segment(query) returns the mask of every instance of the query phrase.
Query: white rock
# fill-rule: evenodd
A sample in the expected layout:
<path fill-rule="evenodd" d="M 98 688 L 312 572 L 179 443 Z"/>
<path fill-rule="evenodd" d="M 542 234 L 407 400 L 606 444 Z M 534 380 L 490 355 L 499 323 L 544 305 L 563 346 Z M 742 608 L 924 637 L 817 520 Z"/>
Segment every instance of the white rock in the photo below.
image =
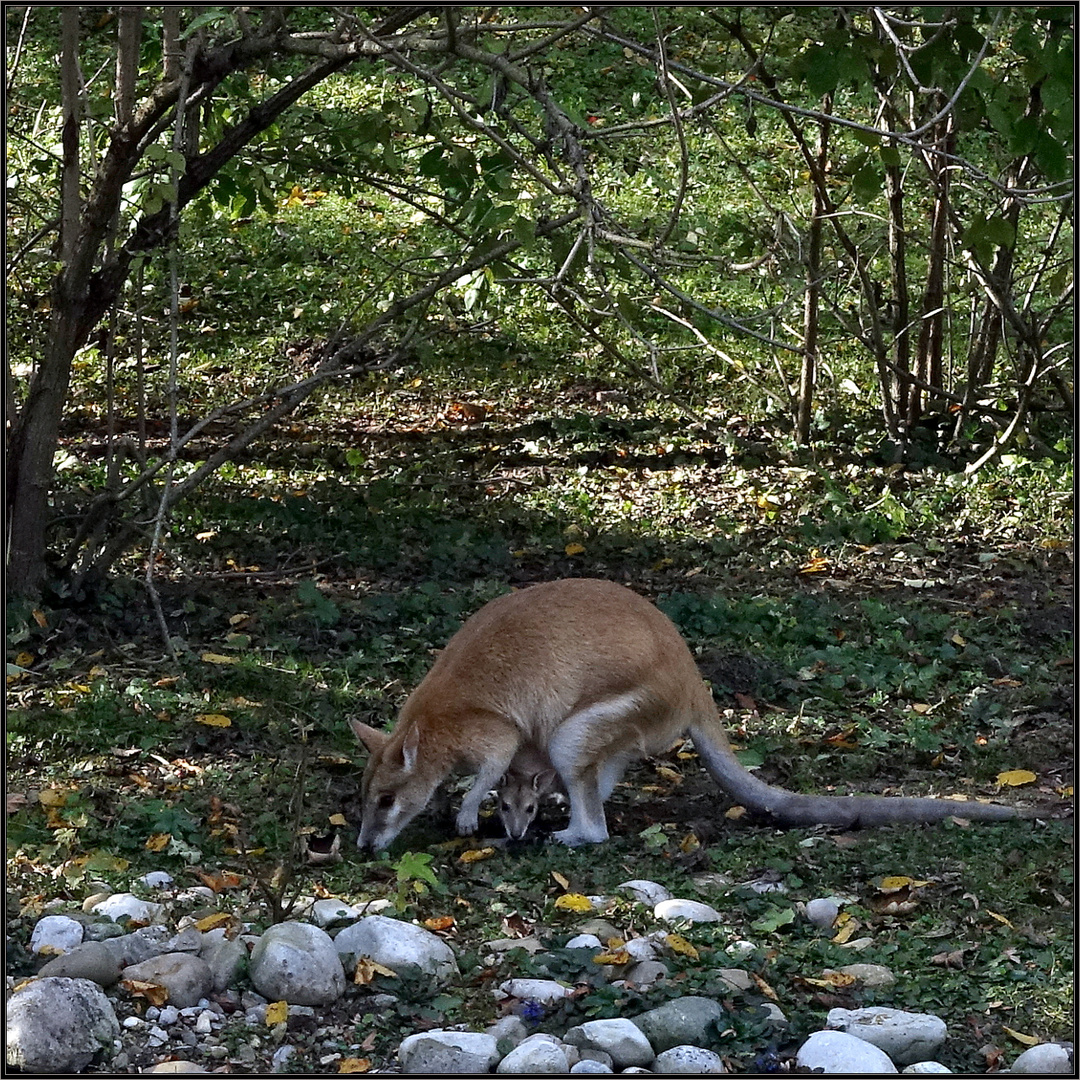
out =
<path fill-rule="evenodd" d="M 619 884 L 617 888 L 631 894 L 634 899 L 645 905 L 654 906 L 659 903 L 672 898 L 672 895 L 668 889 L 660 884 L 649 880 L 639 879 L 633 879 Z"/>
<path fill-rule="evenodd" d="M 826 1023 L 827 1029 L 844 1031 L 880 1048 L 897 1064 L 903 1065 L 917 1061 L 929 1060 L 944 1043 L 947 1036 L 946 1022 L 931 1014 L 915 1013 L 875 1006 L 856 1010 L 833 1009 L 828 1012 Z"/>
<path fill-rule="evenodd" d="M 78 1073 L 99 1054 L 110 1056 L 120 1033 L 120 1027 L 111 1003 L 99 986 L 89 980 L 64 978 L 38 978 L 11 994 L 6 1003 L 6 1061 L 8 1069 L 18 1069 L 24 1072 Z"/>
<path fill-rule="evenodd" d="M 654 1059 L 655 1055 L 651 1045 L 639 1027 L 626 1018 L 615 1018 L 589 1021 L 566 1031 L 565 1041 L 584 1050 L 599 1050 L 611 1056 L 614 1068 L 621 1069 L 635 1065 L 649 1065 Z"/>
<path fill-rule="evenodd" d="M 819 929 L 826 930 L 832 928 L 839 914 L 839 905 L 831 898 L 819 898 L 808 901 L 805 905 L 805 914 L 808 921 Z"/>
<path fill-rule="evenodd" d="M 82 943 L 84 935 L 83 924 L 69 917 L 61 915 L 48 915 L 38 920 L 34 927 L 31 937 L 31 952 L 36 954 L 45 953 L 52 955 L 67 952 Z"/>
<path fill-rule="evenodd" d="M 622 949 L 634 960 L 639 962 L 657 959 L 658 954 L 657 950 L 653 943 L 643 938 L 633 938 L 626 941 Z"/>
<path fill-rule="evenodd" d="M 212 1021 L 214 1014 L 208 1010 L 204 1010 L 199 1015 L 194 1026 L 195 1034 L 208 1035 L 212 1033 Z"/>
<path fill-rule="evenodd" d="M 706 904 L 691 900 L 675 898 L 662 901 L 654 905 L 654 916 L 658 919 L 670 922 L 676 921 L 681 919 L 693 922 L 711 922 L 722 921 L 723 917 L 720 912 Z"/>
<path fill-rule="evenodd" d="M 763 1002 L 758 1006 L 766 1012 L 768 1021 L 772 1026 L 782 1028 L 787 1027 L 789 1023 L 788 1019 L 779 1006 L 772 1002 Z"/>
<path fill-rule="evenodd" d="M 870 1043 L 840 1031 L 820 1031 L 812 1034 L 802 1045 L 796 1055 L 796 1065 L 811 1072 L 816 1070 L 826 1073 L 880 1074 L 897 1073 L 896 1067 L 885 1053 Z"/>
<path fill-rule="evenodd" d="M 141 877 L 139 880 L 142 884 L 149 888 L 165 889 L 172 885 L 174 881 L 173 877 L 166 871 L 151 871 Z"/>
<path fill-rule="evenodd" d="M 204 1074 L 209 1071 L 201 1065 L 184 1060 L 175 1059 L 159 1063 L 144 1071 L 153 1074 Z"/>
<path fill-rule="evenodd" d="M 582 948 L 599 949 L 603 947 L 602 943 L 596 935 L 592 934 L 579 934 L 567 941 L 565 948 Z"/>
<path fill-rule="evenodd" d="M 100 915 L 116 922 L 125 916 L 132 920 L 149 923 L 157 922 L 163 917 L 165 905 L 144 901 L 130 893 L 122 893 L 113 895 L 93 906 L 92 913 Z"/>
<path fill-rule="evenodd" d="M 877 988 L 892 986 L 896 983 L 896 978 L 889 968 L 882 965 L 865 963 L 858 963 L 843 966 L 839 969 L 840 973 L 852 976 L 866 987 Z"/>
<path fill-rule="evenodd" d="M 362 916 L 361 910 L 337 899 L 321 899 L 314 902 L 311 908 L 311 914 L 318 926 L 325 927 L 339 921 L 354 920 Z"/>
<path fill-rule="evenodd" d="M 1074 1072 L 1072 1055 L 1067 1048 L 1055 1043 L 1045 1043 L 1031 1047 L 1018 1056 L 1011 1068 L 1011 1073 L 1031 1074 L 1040 1073 L 1060 1074 Z"/>
<path fill-rule="evenodd" d="M 483 1033 L 436 1030 L 408 1036 L 399 1046 L 398 1053 L 403 1073 L 488 1073 L 500 1059 L 496 1041 L 492 1036 Z"/>
<path fill-rule="evenodd" d="M 379 915 L 365 917 L 342 930 L 333 941 L 338 954 L 343 957 L 353 956 L 349 968 L 355 967 L 355 959 L 365 956 L 399 974 L 409 973 L 428 976 L 440 983 L 448 981 L 459 974 L 454 952 L 447 943 L 428 930 L 408 922 Z"/>
<path fill-rule="evenodd" d="M 711 1051 L 691 1045 L 680 1045 L 664 1051 L 657 1055 L 652 1067 L 653 1073 L 674 1074 L 721 1073 L 725 1071 L 720 1057 Z"/>
<path fill-rule="evenodd" d="M 554 1037 L 546 1035 L 528 1037 L 513 1050 L 499 1063 L 496 1072 L 514 1074 L 534 1074 L 565 1073 L 569 1071 L 566 1051 Z"/>
<path fill-rule="evenodd" d="M 122 1026 L 127 1029 L 131 1030 L 142 1026 L 145 1022 L 141 1017 L 132 1015 L 125 1018 L 122 1022 Z"/>
<path fill-rule="evenodd" d="M 570 1073 L 575 1074 L 589 1073 L 596 1074 L 610 1074 L 614 1072 L 612 1068 L 600 1062 L 589 1059 L 582 1059 L 571 1067 Z"/>
<path fill-rule="evenodd" d="M 316 1006 L 329 1004 L 335 1001 L 345 992 L 345 975 L 333 940 L 321 929 L 304 923 L 286 922 L 271 927 L 261 936 L 252 953 L 249 962 L 249 973 L 255 989 L 270 1000 L 285 1000 L 294 1004 Z"/>
<path fill-rule="evenodd" d="M 163 1027 L 167 1027 L 175 1024 L 178 1020 L 180 1015 L 180 1011 L 174 1004 L 161 1007 L 156 1018 L 158 1023 Z"/>
<path fill-rule="evenodd" d="M 515 1047 L 521 1043 L 527 1036 L 528 1032 L 525 1023 L 517 1016 L 510 1014 L 502 1017 L 486 1029 L 486 1033 L 492 1036 L 498 1041 L 505 1040 Z"/>
<path fill-rule="evenodd" d="M 506 995 L 523 1000 L 530 1000 L 543 1004 L 552 1004 L 562 1000 L 573 993 L 572 988 L 563 985 L 553 980 L 533 979 L 513 979 L 502 983 L 499 989 Z"/>
<path fill-rule="evenodd" d="M 122 979 L 151 982 L 167 988 L 169 1001 L 179 1009 L 197 1004 L 211 989 L 213 978 L 210 968 L 202 959 L 183 953 L 167 953 L 128 967 L 122 973 Z"/>
<path fill-rule="evenodd" d="M 741 960 L 753 955 L 757 950 L 757 946 L 752 942 L 740 939 L 732 943 L 725 948 L 725 952 L 735 960 Z"/>
<path fill-rule="evenodd" d="M 928 1060 L 909 1064 L 900 1071 L 904 1074 L 951 1074 L 952 1071 L 945 1066 L 936 1061 Z"/>

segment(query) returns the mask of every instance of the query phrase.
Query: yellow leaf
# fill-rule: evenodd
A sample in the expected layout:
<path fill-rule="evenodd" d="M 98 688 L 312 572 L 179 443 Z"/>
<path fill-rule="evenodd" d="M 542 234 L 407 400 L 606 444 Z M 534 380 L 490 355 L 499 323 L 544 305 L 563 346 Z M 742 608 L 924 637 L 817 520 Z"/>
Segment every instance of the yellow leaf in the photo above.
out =
<path fill-rule="evenodd" d="M 219 912 L 206 916 L 198 921 L 194 924 L 198 930 L 203 933 L 219 928 L 227 926 L 234 922 L 234 916 L 227 912 Z"/>
<path fill-rule="evenodd" d="M 847 943 L 855 932 L 860 926 L 859 922 L 848 913 L 841 913 L 838 917 L 837 921 L 838 931 L 831 940 L 835 944 L 842 945 Z"/>
<path fill-rule="evenodd" d="M 464 851 L 459 857 L 460 862 L 468 864 L 484 860 L 495 854 L 495 847 L 486 847 L 481 849 L 472 849 Z"/>
<path fill-rule="evenodd" d="M 911 710 L 921 715 L 929 713 L 933 709 L 931 705 L 924 703 L 915 703 L 911 705 Z"/>
<path fill-rule="evenodd" d="M 453 916 L 442 916 L 440 917 L 435 917 L 424 920 L 424 926 L 428 929 L 434 931 L 440 931 L 450 929 L 455 923 Z"/>
<path fill-rule="evenodd" d="M 24 668 L 32 665 L 36 658 L 34 654 L 29 652 L 24 651 L 17 654 L 15 661 L 17 665 Z"/>
<path fill-rule="evenodd" d="M 659 777 L 668 782 L 675 785 L 681 784 L 683 780 L 683 775 L 676 770 L 666 766 L 656 766 L 656 772 Z"/>
<path fill-rule="evenodd" d="M 199 714 L 193 717 L 194 722 L 207 726 L 224 728 L 231 726 L 231 719 L 223 714 Z"/>
<path fill-rule="evenodd" d="M 679 955 L 683 955 L 693 960 L 699 959 L 699 952 L 686 938 L 678 934 L 670 933 L 666 935 L 665 941 L 668 947 L 675 953 Z"/>
<path fill-rule="evenodd" d="M 382 975 L 388 977 L 396 977 L 395 971 L 377 963 L 368 957 L 360 957 L 357 962 L 353 980 L 356 985 L 367 985 L 374 979 L 375 975 Z"/>
<path fill-rule="evenodd" d="M 40 628 L 44 629 L 48 629 L 48 620 L 46 615 L 39 609 L 33 609 L 32 616 Z"/>
<path fill-rule="evenodd" d="M 151 852 L 159 852 L 165 849 L 168 845 L 172 838 L 171 833 L 154 833 L 145 842 L 144 847 Z"/>
<path fill-rule="evenodd" d="M 593 910 L 592 902 L 585 896 L 581 894 L 571 893 L 565 893 L 556 899 L 554 906 L 556 910 L 583 913 L 588 912 Z"/>
<path fill-rule="evenodd" d="M 985 909 L 987 914 L 992 918 L 1014 930 L 1015 928 L 1012 923 L 1005 917 L 988 909 Z"/>
<path fill-rule="evenodd" d="M 371 1060 L 364 1058 L 344 1058 L 338 1061 L 338 1068 L 339 1074 L 349 1073 L 354 1074 L 366 1073 L 371 1067 Z"/>
<path fill-rule="evenodd" d="M 1010 1028 L 1002 1024 L 1002 1030 L 1012 1038 L 1017 1041 L 1026 1046 L 1033 1046 L 1037 1044 L 1041 1041 L 1039 1037 L 1021 1033 Z"/>
<path fill-rule="evenodd" d="M 583 554 L 586 550 L 585 546 L 579 543 L 572 543 L 566 545 L 564 549 L 566 555 L 573 556 Z"/>
<path fill-rule="evenodd" d="M 330 816 L 329 819 L 329 823 L 336 826 L 347 826 L 347 820 L 343 814 L 338 813 Z"/>
<path fill-rule="evenodd" d="M 601 965 L 622 965 L 630 962 L 631 958 L 629 954 L 623 950 L 619 950 L 613 952 L 599 953 L 592 958 L 594 963 Z"/>
<path fill-rule="evenodd" d="M 700 848 L 700 842 L 694 833 L 690 833 L 683 838 L 679 845 L 680 851 L 684 854 L 688 854 Z"/>
<path fill-rule="evenodd" d="M 235 664 L 239 662 L 239 658 L 211 652 L 205 652 L 201 654 L 200 659 L 204 662 L 222 665 Z"/>
<path fill-rule="evenodd" d="M 287 1001 L 283 1000 L 279 1000 L 268 1005 L 265 1014 L 265 1022 L 268 1027 L 273 1027 L 287 1020 L 289 1011 Z"/>
<path fill-rule="evenodd" d="M 927 881 L 913 879 L 906 876 L 888 876 L 882 878 L 878 884 L 879 890 L 886 893 L 898 891 L 905 888 L 921 888 L 929 886 L 931 883 Z"/>
<path fill-rule="evenodd" d="M 729 820 L 737 820 L 746 814 L 746 808 L 740 805 L 731 807 L 725 812 L 724 817 Z"/>
<path fill-rule="evenodd" d="M 250 619 L 250 614 L 243 612 L 237 613 L 231 616 L 228 621 L 230 626 L 235 626 L 249 619 Z"/>
<path fill-rule="evenodd" d="M 561 874 L 557 872 L 552 872 L 552 878 L 565 890 L 569 890 L 569 881 Z"/>
<path fill-rule="evenodd" d="M 66 805 L 69 796 L 72 792 L 61 789 L 45 789 L 39 792 L 38 799 L 41 804 L 46 807 L 57 807 Z"/>
<path fill-rule="evenodd" d="M 965 647 L 967 643 L 965 639 L 957 632 L 952 635 L 949 640 L 954 644 L 960 647 Z"/>
<path fill-rule="evenodd" d="M 1020 769 L 1002 772 L 998 774 L 996 779 L 999 784 L 1006 786 L 1019 786 L 1035 782 L 1037 778 L 1036 774 L 1028 770 Z"/>
<path fill-rule="evenodd" d="M 132 995 L 138 997 L 143 997 L 153 1005 L 160 1007 L 168 1001 L 169 993 L 165 986 L 149 981 L 133 979 L 121 980 L 120 985 Z"/>

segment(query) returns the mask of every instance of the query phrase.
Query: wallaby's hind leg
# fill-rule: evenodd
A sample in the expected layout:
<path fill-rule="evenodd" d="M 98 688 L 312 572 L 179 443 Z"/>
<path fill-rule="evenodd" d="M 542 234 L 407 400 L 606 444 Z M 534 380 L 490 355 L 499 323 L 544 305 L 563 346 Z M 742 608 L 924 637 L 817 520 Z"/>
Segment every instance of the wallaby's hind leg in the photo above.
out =
<path fill-rule="evenodd" d="M 549 755 L 565 786 L 570 804 L 570 820 L 567 828 L 554 834 L 555 839 L 570 846 L 602 842 L 608 838 L 604 804 L 632 756 L 624 747 L 603 745 L 603 732 L 624 729 L 627 721 L 640 706 L 633 694 L 623 694 L 596 703 L 564 720 L 551 737 L 548 749 Z"/>

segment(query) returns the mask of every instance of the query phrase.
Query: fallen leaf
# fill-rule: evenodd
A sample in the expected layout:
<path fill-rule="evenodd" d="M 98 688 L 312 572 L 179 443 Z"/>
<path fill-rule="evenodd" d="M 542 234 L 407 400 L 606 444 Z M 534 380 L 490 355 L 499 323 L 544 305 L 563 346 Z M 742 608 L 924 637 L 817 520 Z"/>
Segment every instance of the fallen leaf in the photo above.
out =
<path fill-rule="evenodd" d="M 618 950 L 616 951 L 599 953 L 592 957 L 593 962 L 599 965 L 621 965 L 629 963 L 631 959 L 630 955 L 624 950 Z"/>
<path fill-rule="evenodd" d="M 223 714 L 199 714 L 193 717 L 194 722 L 207 726 L 224 728 L 231 726 L 231 719 Z"/>
<path fill-rule="evenodd" d="M 343 827 L 347 825 L 347 820 L 343 814 L 338 813 L 330 816 L 329 823 L 336 826 Z"/>
<path fill-rule="evenodd" d="M 996 778 L 998 784 L 1005 786 L 1019 786 L 1035 782 L 1037 778 L 1036 774 L 1028 770 L 1020 769 L 1002 772 L 998 774 Z"/>
<path fill-rule="evenodd" d="M 774 1001 L 779 1001 L 778 996 L 768 983 L 755 973 L 751 972 L 750 974 L 760 993 L 767 998 Z"/>
<path fill-rule="evenodd" d="M 443 916 L 426 919 L 423 925 L 430 930 L 435 931 L 439 931 L 446 930 L 454 926 L 456 920 L 451 916 Z"/>
<path fill-rule="evenodd" d="M 585 913 L 593 910 L 593 904 L 587 897 L 581 894 L 571 893 L 565 893 L 557 898 L 554 905 L 555 909 L 561 911 L 568 911 L 580 913 Z"/>
<path fill-rule="evenodd" d="M 382 975 L 388 977 L 396 977 L 396 972 L 389 968 L 375 962 L 369 957 L 362 957 L 357 960 L 356 968 L 353 979 L 355 985 L 366 985 L 372 982 L 376 975 Z"/>
<path fill-rule="evenodd" d="M 699 849 L 701 845 L 700 841 L 695 834 L 689 833 L 680 841 L 679 850 L 684 854 L 689 854 L 694 851 Z"/>
<path fill-rule="evenodd" d="M 564 549 L 566 555 L 573 556 L 583 554 L 586 550 L 585 546 L 579 543 L 572 543 L 566 545 Z"/>
<path fill-rule="evenodd" d="M 152 852 L 159 852 L 165 849 L 168 845 L 172 838 L 172 833 L 156 833 L 147 838 L 144 845 L 145 849 Z"/>
<path fill-rule="evenodd" d="M 1033 1046 L 1040 1043 L 1041 1039 L 1036 1036 L 1021 1033 L 1002 1024 L 1002 1030 L 1012 1038 L 1018 1042 L 1026 1046 Z"/>
<path fill-rule="evenodd" d="M 238 875 L 229 871 L 207 872 L 196 870 L 196 874 L 204 884 L 217 893 L 227 888 L 235 888 L 243 883 L 243 879 Z"/>
<path fill-rule="evenodd" d="M 738 820 L 746 814 L 746 808 L 740 805 L 731 807 L 725 812 L 724 817 L 729 820 Z"/>
<path fill-rule="evenodd" d="M 120 985 L 133 996 L 145 998 L 151 1004 L 159 1007 L 168 1001 L 169 993 L 165 986 L 149 981 L 133 979 L 121 980 Z"/>
<path fill-rule="evenodd" d="M 225 912 L 216 912 L 196 921 L 195 926 L 200 932 L 205 933 L 212 930 L 224 927 L 229 927 L 234 924 L 239 925 L 239 923 L 231 913 Z"/>
<path fill-rule="evenodd" d="M 557 872 L 552 872 L 552 878 L 565 890 L 569 890 L 569 881 L 561 874 Z"/>
<path fill-rule="evenodd" d="M 1008 918 L 988 909 L 984 909 L 986 913 L 992 918 L 1006 926 L 1007 926 L 1011 929 L 1015 929 L 1015 928 Z"/>
<path fill-rule="evenodd" d="M 693 960 L 699 959 L 700 955 L 698 951 L 686 938 L 678 934 L 670 933 L 665 936 L 665 942 L 669 949 L 678 955 L 683 955 Z"/>
<path fill-rule="evenodd" d="M 273 1027 L 287 1020 L 289 1011 L 288 1002 L 284 1000 L 280 1000 L 272 1003 L 267 1006 L 265 1016 L 265 1022 L 268 1027 Z"/>
<path fill-rule="evenodd" d="M 239 662 L 239 657 L 229 656 L 211 652 L 203 652 L 199 658 L 204 662 L 222 665 L 235 664 Z"/>
<path fill-rule="evenodd" d="M 364 1058 L 344 1058 L 338 1061 L 338 1070 L 339 1074 L 356 1074 L 365 1073 L 369 1071 L 371 1067 L 371 1060 Z"/>
<path fill-rule="evenodd" d="M 472 849 L 464 851 L 459 857 L 459 861 L 463 863 L 469 864 L 487 859 L 495 854 L 495 848 L 491 847 L 486 847 L 479 849 Z"/>

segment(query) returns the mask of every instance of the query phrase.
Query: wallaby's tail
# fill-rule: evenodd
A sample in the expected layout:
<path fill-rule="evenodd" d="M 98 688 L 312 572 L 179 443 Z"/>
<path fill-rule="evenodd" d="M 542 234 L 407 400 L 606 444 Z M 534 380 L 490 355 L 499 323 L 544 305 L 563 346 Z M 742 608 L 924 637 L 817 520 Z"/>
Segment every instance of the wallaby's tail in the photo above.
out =
<path fill-rule="evenodd" d="M 691 725 L 689 732 L 703 764 L 715 782 L 733 798 L 752 812 L 770 817 L 778 824 L 792 826 L 823 824 L 850 828 L 908 822 L 935 822 L 950 817 L 978 820 L 1006 820 L 1019 816 L 1015 808 L 1003 805 L 944 799 L 862 796 L 812 796 L 797 794 L 771 786 L 756 778 L 739 763 L 722 733 L 718 737 L 710 723 Z"/>

